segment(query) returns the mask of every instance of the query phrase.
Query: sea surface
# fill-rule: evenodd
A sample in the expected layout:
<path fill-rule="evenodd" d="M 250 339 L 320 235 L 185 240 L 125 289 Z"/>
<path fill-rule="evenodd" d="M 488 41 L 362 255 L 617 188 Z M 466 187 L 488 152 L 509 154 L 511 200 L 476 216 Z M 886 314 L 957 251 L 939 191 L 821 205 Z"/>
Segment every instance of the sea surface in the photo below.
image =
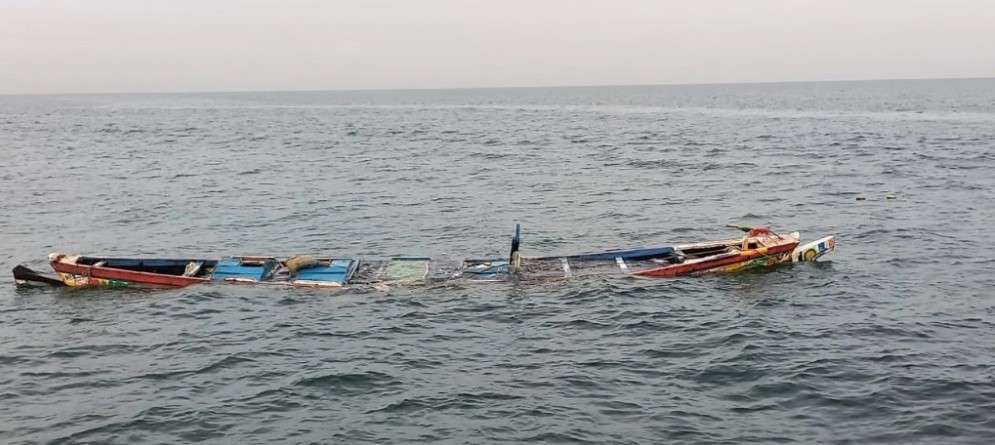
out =
<path fill-rule="evenodd" d="M 810 443 L 982 444 L 995 436 L 995 79 L 398 91 L 35 96 L 0 96 L 0 443 L 166 444 L 203 441 L 224 444 L 319 443 L 694 443 L 699 444 Z M 724 224 L 764 224 L 811 239 L 834 233 L 838 249 L 827 261 L 751 273 L 666 280 L 595 278 L 534 285 L 502 283 L 341 291 L 212 286 L 160 291 L 17 289 L 8 270 L 20 262 L 45 269 L 48 252 L 184 257 L 242 254 L 384 257 L 396 255 L 505 256 L 515 222 L 523 225 L 523 254 L 552 254 L 736 237 Z"/>

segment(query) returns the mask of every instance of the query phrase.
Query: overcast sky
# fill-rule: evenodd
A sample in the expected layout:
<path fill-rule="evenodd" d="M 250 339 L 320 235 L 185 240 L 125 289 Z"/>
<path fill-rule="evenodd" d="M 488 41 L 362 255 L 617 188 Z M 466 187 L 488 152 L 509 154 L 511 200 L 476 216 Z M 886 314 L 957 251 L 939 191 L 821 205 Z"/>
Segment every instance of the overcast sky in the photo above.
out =
<path fill-rule="evenodd" d="M 211 91 L 412 88 L 682 83 L 952 77 L 995 77 L 995 0 L 450 0 L 0 0 L 0 93 Z"/>

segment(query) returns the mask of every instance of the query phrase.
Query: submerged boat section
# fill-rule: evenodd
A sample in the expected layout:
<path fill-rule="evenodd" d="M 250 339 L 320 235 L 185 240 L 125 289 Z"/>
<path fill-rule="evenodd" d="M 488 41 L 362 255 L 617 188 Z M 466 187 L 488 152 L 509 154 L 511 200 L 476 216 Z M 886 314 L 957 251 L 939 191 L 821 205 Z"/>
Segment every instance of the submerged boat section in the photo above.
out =
<path fill-rule="evenodd" d="M 295 270 L 288 268 L 289 281 L 291 285 L 301 287 L 341 287 L 347 283 L 352 275 L 355 271 L 358 264 L 357 260 L 347 259 L 329 259 L 318 260 L 315 264 Z"/>

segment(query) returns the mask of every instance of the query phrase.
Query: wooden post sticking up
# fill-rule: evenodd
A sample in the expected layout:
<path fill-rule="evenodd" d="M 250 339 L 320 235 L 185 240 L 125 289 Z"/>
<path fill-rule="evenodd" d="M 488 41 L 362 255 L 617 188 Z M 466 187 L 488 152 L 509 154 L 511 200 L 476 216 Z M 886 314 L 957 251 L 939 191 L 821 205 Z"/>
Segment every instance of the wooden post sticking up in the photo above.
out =
<path fill-rule="evenodd" d="M 520 242 L 520 224 L 516 224 L 515 233 L 514 237 L 512 239 L 511 253 L 509 259 L 509 269 L 512 274 L 517 274 L 520 270 L 521 261 L 519 252 Z"/>

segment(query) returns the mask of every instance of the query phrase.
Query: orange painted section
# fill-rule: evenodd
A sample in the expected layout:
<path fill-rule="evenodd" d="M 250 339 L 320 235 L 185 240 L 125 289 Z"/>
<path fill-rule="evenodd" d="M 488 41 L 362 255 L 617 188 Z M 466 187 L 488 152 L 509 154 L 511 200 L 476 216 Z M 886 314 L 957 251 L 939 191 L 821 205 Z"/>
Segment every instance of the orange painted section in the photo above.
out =
<path fill-rule="evenodd" d="M 797 240 L 777 245 L 741 251 L 739 254 L 731 254 L 700 262 L 678 264 L 643 270 L 632 273 L 636 276 L 653 277 L 675 277 L 687 275 L 699 272 L 703 272 L 739 263 L 747 262 L 758 258 L 785 253 L 790 253 L 798 244 Z"/>

